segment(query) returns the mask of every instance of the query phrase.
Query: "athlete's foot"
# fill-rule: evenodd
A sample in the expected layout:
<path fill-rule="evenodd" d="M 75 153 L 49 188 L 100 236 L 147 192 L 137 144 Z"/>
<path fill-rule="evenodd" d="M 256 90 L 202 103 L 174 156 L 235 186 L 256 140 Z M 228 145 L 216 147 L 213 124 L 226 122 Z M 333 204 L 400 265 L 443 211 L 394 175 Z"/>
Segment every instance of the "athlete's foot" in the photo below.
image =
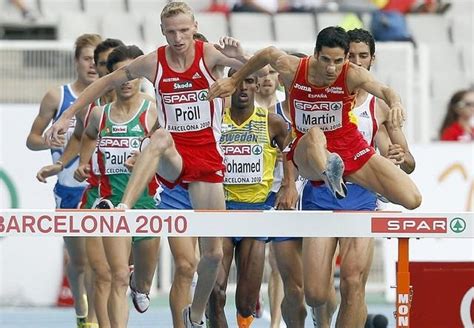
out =
<path fill-rule="evenodd" d="M 149 307 L 150 303 L 150 299 L 148 293 L 142 293 L 138 292 L 134 286 L 133 281 L 133 270 L 130 275 L 129 286 L 130 286 L 132 301 L 135 308 L 139 313 L 143 313 L 147 311 Z"/>
<path fill-rule="evenodd" d="M 342 199 L 346 197 L 347 193 L 347 188 L 343 180 L 344 167 L 344 163 L 340 156 L 336 153 L 330 153 L 327 159 L 326 170 L 322 174 L 323 180 L 326 185 L 337 199 Z"/>
<path fill-rule="evenodd" d="M 86 323 L 86 316 L 82 317 L 76 317 L 76 320 L 77 328 L 83 328 Z"/>
<path fill-rule="evenodd" d="M 187 305 L 183 310 L 183 314 L 184 326 L 187 328 L 204 328 L 204 322 L 196 323 L 191 320 L 191 305 Z"/>

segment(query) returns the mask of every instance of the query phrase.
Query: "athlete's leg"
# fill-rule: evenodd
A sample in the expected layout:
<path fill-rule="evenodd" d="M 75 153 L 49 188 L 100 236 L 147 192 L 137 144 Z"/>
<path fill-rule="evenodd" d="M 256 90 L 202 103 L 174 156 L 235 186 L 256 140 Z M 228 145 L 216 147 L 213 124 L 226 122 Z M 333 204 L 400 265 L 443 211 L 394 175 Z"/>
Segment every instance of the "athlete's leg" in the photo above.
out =
<path fill-rule="evenodd" d="M 365 301 L 365 287 L 373 258 L 374 242 L 373 238 L 341 238 L 339 242 L 340 246 L 340 255 L 341 259 L 340 278 L 341 303 L 336 325 L 338 327 L 363 327 L 365 323 L 367 315 L 367 307 Z"/>
<path fill-rule="evenodd" d="M 218 268 L 223 256 L 222 243 L 222 238 L 200 238 L 201 246 L 201 258 L 199 262 L 197 270 L 198 274 L 198 280 L 191 309 L 191 320 L 194 322 L 200 322 L 205 310 L 207 301 L 216 281 Z M 225 203 L 222 183 L 193 182 L 189 184 L 189 191 L 190 199 L 194 209 L 200 209 L 225 210 Z"/>
<path fill-rule="evenodd" d="M 235 254 L 238 277 L 236 293 L 236 303 L 239 327 L 248 327 L 253 319 L 253 315 L 255 312 L 256 302 L 258 298 L 263 275 L 265 255 L 265 241 L 259 240 L 252 238 L 243 238 L 236 247 L 236 252 Z M 245 325 L 242 324 L 244 321 Z"/>
<path fill-rule="evenodd" d="M 110 295 L 108 301 L 108 312 L 111 326 L 115 328 L 123 328 L 127 327 L 128 315 L 129 314 L 126 294 L 129 284 L 129 264 L 128 262 L 131 249 L 132 239 L 131 237 L 103 237 L 103 243 L 107 260 L 111 269 L 112 279 Z"/>
<path fill-rule="evenodd" d="M 145 239 L 141 239 L 133 242 L 132 247 L 134 265 L 133 280 L 132 284 L 135 290 L 140 293 L 147 294 L 151 291 L 151 284 L 157 267 L 159 252 L 160 238 L 147 238 Z"/>
<path fill-rule="evenodd" d="M 282 308 L 282 315 L 288 327 L 304 327 L 304 323 L 306 315 L 306 308 L 304 302 L 303 279 L 303 270 L 301 254 L 302 239 L 292 239 L 290 240 L 277 242 L 273 241 L 274 246 L 275 256 L 280 274 L 283 282 L 284 292 L 284 296 L 281 308 Z"/>
<path fill-rule="evenodd" d="M 223 238 L 223 258 L 220 264 L 215 286 L 209 298 L 208 311 L 210 327 L 228 327 L 224 310 L 226 300 L 226 290 L 228 282 L 228 278 L 233 258 L 234 250 L 234 244 L 232 238 Z"/>
<path fill-rule="evenodd" d="M 281 319 L 281 306 L 284 295 L 283 282 L 278 269 L 276 261 L 274 247 L 274 243 L 270 243 L 269 248 L 269 260 L 271 271 L 269 279 L 268 288 L 268 293 L 271 319 L 270 328 L 276 328 L 280 327 Z"/>
<path fill-rule="evenodd" d="M 347 177 L 348 180 L 358 184 L 368 189 L 381 194 L 394 203 L 399 204 L 408 209 L 416 209 L 421 203 L 422 197 L 418 189 L 408 175 L 396 166 L 389 160 L 377 154 L 375 154 L 358 170 Z"/>
<path fill-rule="evenodd" d="M 73 296 L 75 302 L 74 306 L 77 317 L 86 317 L 88 313 L 87 293 L 85 285 L 85 272 L 88 265 L 87 261 L 87 257 L 84 237 L 63 237 L 69 257 L 67 265 L 67 273 Z"/>
<path fill-rule="evenodd" d="M 111 328 L 107 310 L 107 305 L 111 284 L 111 275 L 110 268 L 106 259 L 104 247 L 102 241 L 102 237 L 86 237 L 86 246 L 89 262 L 93 272 L 94 282 L 95 287 L 94 292 L 94 306 L 100 328 Z"/>
<path fill-rule="evenodd" d="M 323 132 L 318 127 L 313 127 L 299 140 L 294 151 L 294 155 L 293 160 L 297 166 L 300 175 L 310 180 L 321 180 L 327 183 L 328 186 L 337 198 L 344 198 L 346 194 L 346 189 L 342 179 L 344 168 L 344 163 L 338 154 L 328 152 L 326 138 Z"/>
<path fill-rule="evenodd" d="M 303 269 L 305 298 L 308 305 L 314 309 L 314 322 L 316 327 L 320 327 L 329 328 L 332 316 L 336 308 L 333 278 L 333 270 L 334 256 L 337 244 L 337 238 L 303 238 Z"/>
<path fill-rule="evenodd" d="M 169 237 L 168 239 L 171 251 L 173 256 L 175 268 L 174 276 L 170 292 L 169 298 L 173 321 L 173 327 L 179 328 L 184 327 L 183 322 L 182 309 L 191 303 L 190 287 L 192 282 L 193 276 L 196 271 L 197 263 L 198 262 L 195 255 L 196 238 L 184 237 Z"/>

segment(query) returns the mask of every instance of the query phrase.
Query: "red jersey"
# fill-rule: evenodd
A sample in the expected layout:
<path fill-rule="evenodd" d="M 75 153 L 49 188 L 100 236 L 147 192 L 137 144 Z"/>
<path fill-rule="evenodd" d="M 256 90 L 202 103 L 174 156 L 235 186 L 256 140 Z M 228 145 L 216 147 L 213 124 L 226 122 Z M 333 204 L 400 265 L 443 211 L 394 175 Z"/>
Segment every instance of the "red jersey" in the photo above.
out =
<path fill-rule="evenodd" d="M 166 60 L 166 45 L 157 49 L 157 56 L 158 64 L 155 82 L 156 98 L 160 109 L 158 115 L 159 125 L 169 131 L 177 144 L 188 143 L 195 145 L 216 144 L 220 139 L 223 106 L 221 98 L 207 101 L 208 90 L 215 81 L 204 62 L 204 43 L 200 41 L 195 41 L 195 54 L 193 64 L 184 72 L 175 72 L 168 64 Z"/>
<path fill-rule="evenodd" d="M 445 141 L 466 141 L 468 142 L 474 140 L 474 129 L 471 134 L 467 133 L 461 125 L 457 122 L 453 122 L 453 123 L 445 128 L 442 132 L 442 134 L 440 140 Z"/>
<path fill-rule="evenodd" d="M 310 57 L 301 59 L 289 94 L 289 103 L 293 129 L 296 134 L 296 140 L 291 144 L 288 159 L 293 160 L 294 150 L 300 138 L 313 127 L 318 127 L 323 131 L 327 141 L 327 151 L 339 154 L 343 160 L 345 165 L 344 175 L 349 175 L 362 167 L 375 152 L 366 142 L 357 128 L 357 118 L 352 111 L 355 103 L 355 94 L 351 94 L 347 88 L 346 82 L 347 72 L 349 68 L 349 62 L 345 63 L 340 74 L 331 85 L 323 87 L 313 86 L 308 80 L 308 70 Z"/>
<path fill-rule="evenodd" d="M 154 83 L 158 108 L 158 119 L 160 126 L 170 133 L 174 141 L 176 149 L 183 159 L 183 167 L 179 178 L 175 182 L 170 182 L 161 177 L 159 179 L 169 187 L 182 183 L 186 184 L 193 181 L 216 182 L 222 182 L 225 167 L 223 154 L 219 144 L 221 129 L 223 109 L 223 100 L 219 98 L 211 101 L 207 100 L 209 88 L 215 81 L 204 61 L 204 43 L 196 40 L 194 45 L 195 53 L 193 63 L 185 72 L 176 72 L 168 64 L 166 58 L 166 45 L 157 49 L 157 71 Z"/>

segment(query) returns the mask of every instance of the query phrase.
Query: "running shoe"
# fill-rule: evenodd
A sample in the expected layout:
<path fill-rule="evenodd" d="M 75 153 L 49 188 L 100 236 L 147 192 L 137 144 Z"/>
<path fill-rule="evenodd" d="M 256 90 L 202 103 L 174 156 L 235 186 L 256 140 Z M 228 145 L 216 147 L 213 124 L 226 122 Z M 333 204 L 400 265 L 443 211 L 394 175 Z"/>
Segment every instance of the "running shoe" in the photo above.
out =
<path fill-rule="evenodd" d="M 129 284 L 131 292 L 132 301 L 135 308 L 139 313 L 143 313 L 147 311 L 149 307 L 150 303 L 149 293 L 141 293 L 136 290 L 132 283 L 133 283 L 133 278 L 134 272 L 132 271 L 130 275 Z"/>
<path fill-rule="evenodd" d="M 336 153 L 330 153 L 327 159 L 326 170 L 322 174 L 323 180 L 326 185 L 337 199 L 342 199 L 346 197 L 347 193 L 347 188 L 343 180 L 344 167 L 344 163 L 340 156 Z"/>
<path fill-rule="evenodd" d="M 201 321 L 201 323 L 196 323 L 191 321 L 191 305 L 187 305 L 183 310 L 183 316 L 184 324 L 185 328 L 204 328 L 204 322 Z"/>
<path fill-rule="evenodd" d="M 114 206 L 110 200 L 104 198 L 100 200 L 95 206 L 96 209 L 113 209 L 114 207 Z"/>

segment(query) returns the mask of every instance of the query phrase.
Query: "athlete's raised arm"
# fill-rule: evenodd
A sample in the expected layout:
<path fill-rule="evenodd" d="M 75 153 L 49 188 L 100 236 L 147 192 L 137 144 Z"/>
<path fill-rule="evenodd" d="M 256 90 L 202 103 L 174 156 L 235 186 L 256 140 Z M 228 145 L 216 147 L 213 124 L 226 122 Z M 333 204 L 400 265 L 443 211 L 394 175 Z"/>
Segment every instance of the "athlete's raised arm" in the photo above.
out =
<path fill-rule="evenodd" d="M 234 93 L 236 88 L 246 77 L 259 70 L 268 64 L 270 64 L 281 76 L 285 84 L 289 81 L 288 75 L 294 74 L 294 61 L 299 62 L 298 58 L 289 55 L 283 51 L 271 46 L 259 51 L 252 56 L 247 63 L 242 66 L 232 77 L 222 79 L 213 84 L 210 89 L 209 95 L 209 99 L 213 99 L 217 97 L 227 97 Z"/>
<path fill-rule="evenodd" d="M 156 69 L 156 52 L 152 52 L 148 54 L 137 58 L 128 65 L 121 68 L 97 80 L 87 87 L 68 110 L 45 132 L 45 141 L 48 145 L 58 140 L 60 135 L 66 131 L 70 120 L 76 113 L 80 109 L 85 107 L 114 88 L 118 87 L 125 82 L 140 77 L 144 77 L 153 82 Z"/>
<path fill-rule="evenodd" d="M 371 73 L 362 67 L 352 64 L 351 63 L 347 77 L 347 84 L 350 91 L 356 90 L 360 88 L 381 99 L 387 103 L 390 108 L 388 115 L 388 121 L 397 127 L 402 126 L 405 118 L 404 109 L 402 105 L 400 96 L 391 88 L 376 80 Z"/>

